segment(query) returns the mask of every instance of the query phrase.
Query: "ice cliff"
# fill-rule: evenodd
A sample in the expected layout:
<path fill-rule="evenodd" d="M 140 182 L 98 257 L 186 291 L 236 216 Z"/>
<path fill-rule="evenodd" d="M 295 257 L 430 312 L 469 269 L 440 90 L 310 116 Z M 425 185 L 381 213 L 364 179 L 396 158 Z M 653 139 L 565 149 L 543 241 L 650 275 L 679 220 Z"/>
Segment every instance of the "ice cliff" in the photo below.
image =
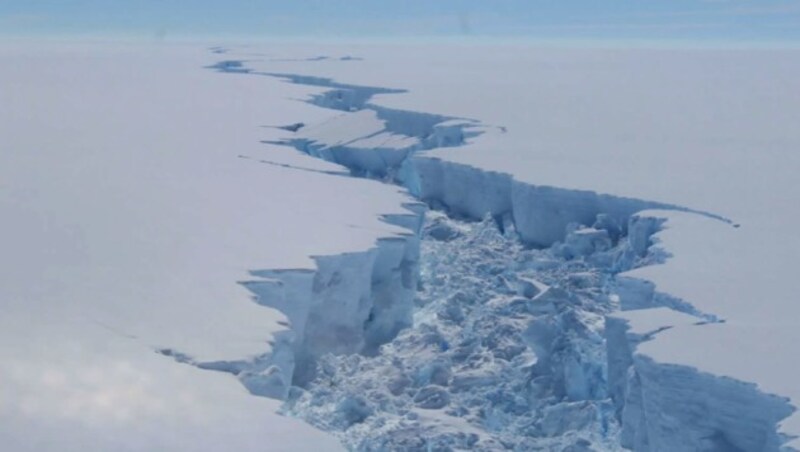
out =
<path fill-rule="evenodd" d="M 307 154 L 346 166 L 353 175 L 404 185 L 413 196 L 429 205 L 409 204 L 409 214 L 385 219 L 408 230 L 407 234 L 381 240 L 368 252 L 316 257 L 317 270 L 261 270 L 243 284 L 255 294 L 258 303 L 281 310 L 291 323 L 291 334 L 275 338 L 273 353 L 250 363 L 200 363 L 206 367 L 234 372 L 253 393 L 286 400 L 285 411 L 338 435 L 352 450 L 584 450 L 723 451 L 780 450 L 787 439 L 778 433 L 777 424 L 795 410 L 785 399 L 759 391 L 756 385 L 654 360 L 642 351 L 642 344 L 679 324 L 708 329 L 725 320 L 694 308 L 690 302 L 657 291 L 653 283 L 623 274 L 634 267 L 663 263 L 670 254 L 656 239 L 664 219 L 639 213 L 648 209 L 690 210 L 658 202 L 520 182 L 507 175 L 444 160 L 426 151 L 460 145 L 503 130 L 468 119 L 386 108 L 371 102 L 372 96 L 403 91 L 343 84 L 324 78 L 253 71 L 241 61 L 229 60 L 211 67 L 224 72 L 269 76 L 322 89 L 307 101 L 339 113 L 323 123 L 287 125 L 285 144 Z"/>

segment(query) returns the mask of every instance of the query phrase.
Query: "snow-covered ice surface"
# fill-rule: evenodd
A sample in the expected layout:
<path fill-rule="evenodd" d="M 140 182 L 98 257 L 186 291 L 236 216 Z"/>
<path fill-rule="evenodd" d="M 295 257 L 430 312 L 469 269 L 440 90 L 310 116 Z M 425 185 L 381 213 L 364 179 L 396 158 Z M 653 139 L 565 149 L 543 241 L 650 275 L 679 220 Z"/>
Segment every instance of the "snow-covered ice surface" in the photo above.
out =
<path fill-rule="evenodd" d="M 791 225 L 797 220 L 798 127 L 800 64 L 797 50 L 535 48 L 527 45 L 296 44 L 274 43 L 245 47 L 4 44 L 0 50 L 10 65 L 0 76 L 0 167 L 2 346 L 0 434 L 14 449 L 33 449 L 151 449 L 287 448 L 331 450 L 331 439 L 275 412 L 277 402 L 244 392 L 287 400 L 282 410 L 338 435 L 349 448 L 573 450 L 777 450 L 799 435 L 800 370 L 790 345 L 800 340 L 792 264 L 800 245 Z M 428 213 L 409 194 L 448 214 Z M 29 444 L 34 429 L 51 443 Z"/>

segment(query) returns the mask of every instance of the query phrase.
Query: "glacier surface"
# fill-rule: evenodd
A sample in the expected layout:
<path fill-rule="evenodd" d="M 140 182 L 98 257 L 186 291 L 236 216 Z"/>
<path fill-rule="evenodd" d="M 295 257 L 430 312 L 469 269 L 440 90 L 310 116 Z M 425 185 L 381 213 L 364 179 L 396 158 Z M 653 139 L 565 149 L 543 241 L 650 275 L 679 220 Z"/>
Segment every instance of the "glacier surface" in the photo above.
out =
<path fill-rule="evenodd" d="M 0 436 L 15 450 L 59 450 L 65 440 L 79 449 L 219 449 L 220 444 L 244 450 L 335 449 L 333 439 L 290 418 L 295 415 L 338 437 L 351 449 L 738 450 L 796 449 L 799 433 L 797 365 L 787 344 L 798 342 L 791 263 L 800 242 L 789 226 L 797 218 L 795 177 L 799 162 L 789 150 L 800 141 L 792 121 L 799 93 L 795 51 L 591 49 L 538 49 L 497 46 L 475 59 L 474 48 L 358 45 L 339 58 L 319 45 L 270 47 L 266 55 L 223 48 L 172 47 L 152 54 L 141 48 L 82 44 L 57 48 L 37 45 L 0 47 L 17 64 L 1 77 L 18 89 L 2 92 L 0 167 L 4 222 L 2 273 L 4 382 L 0 392 Z M 30 443 L 31 431 L 43 432 L 43 441 Z M 730 177 L 712 178 L 722 167 Z M 59 75 L 46 70 L 58 61 Z M 44 343 L 60 343 L 44 354 Z"/>

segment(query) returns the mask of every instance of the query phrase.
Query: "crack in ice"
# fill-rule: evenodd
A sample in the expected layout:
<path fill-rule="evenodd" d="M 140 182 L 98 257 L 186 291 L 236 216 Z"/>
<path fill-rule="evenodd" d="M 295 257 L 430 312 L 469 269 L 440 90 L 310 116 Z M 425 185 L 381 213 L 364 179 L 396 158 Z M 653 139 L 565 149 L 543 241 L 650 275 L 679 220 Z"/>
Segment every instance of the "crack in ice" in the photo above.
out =
<path fill-rule="evenodd" d="M 399 94 L 406 90 L 344 84 L 324 77 L 254 71 L 242 60 L 225 60 L 208 67 L 221 72 L 277 77 L 291 83 L 329 88 L 306 102 L 343 113 L 320 124 L 297 123 L 278 127 L 296 136 L 272 144 L 289 145 L 304 153 L 345 166 L 353 175 L 403 185 L 416 197 L 447 214 L 432 213 L 422 232 L 418 223 L 420 214 L 384 219 L 413 229 L 420 237 L 398 241 L 394 252 L 379 243 L 378 253 L 318 259 L 319 272 L 265 271 L 263 276 L 277 276 L 272 282 L 245 283 L 262 303 L 287 313 L 297 338 L 288 339 L 279 359 L 264 356 L 264 362 L 217 368 L 237 374 L 253 393 L 287 399 L 284 410 L 338 436 L 353 450 L 436 450 L 469 449 L 614 450 L 645 437 L 639 374 L 625 382 L 624 375 L 645 359 L 635 354 L 636 341 L 648 340 L 671 327 L 663 325 L 636 339 L 626 338 L 626 322 L 606 315 L 625 309 L 665 307 L 685 313 L 695 325 L 723 321 L 712 314 L 700 312 L 687 302 L 656 291 L 650 282 L 616 275 L 634 267 L 663 263 L 670 255 L 652 242 L 663 220 L 635 214 L 650 208 L 696 213 L 740 227 L 717 214 L 657 202 L 521 183 L 506 174 L 494 173 L 425 155 L 420 151 L 464 145 L 490 128 L 475 120 L 388 108 L 369 103 L 375 94 Z M 332 307 L 320 307 L 330 294 L 349 289 L 350 297 L 372 297 L 372 309 L 358 311 L 359 325 L 306 325 L 307 317 L 330 315 Z M 372 275 L 363 291 L 344 288 L 358 279 L 341 274 L 339 266 L 355 264 Z M 706 446 L 723 447 L 730 438 L 722 430 L 702 440 Z M 318 339 L 304 337 L 309 328 L 323 330 Z M 331 339 L 353 342 L 348 347 L 329 343 Z M 484 219 L 478 223 L 460 222 L 456 218 Z M 332 129 L 338 137 L 330 142 L 325 134 Z M 416 272 L 421 270 L 420 289 L 416 291 Z M 415 255 L 421 237 L 422 256 Z"/>

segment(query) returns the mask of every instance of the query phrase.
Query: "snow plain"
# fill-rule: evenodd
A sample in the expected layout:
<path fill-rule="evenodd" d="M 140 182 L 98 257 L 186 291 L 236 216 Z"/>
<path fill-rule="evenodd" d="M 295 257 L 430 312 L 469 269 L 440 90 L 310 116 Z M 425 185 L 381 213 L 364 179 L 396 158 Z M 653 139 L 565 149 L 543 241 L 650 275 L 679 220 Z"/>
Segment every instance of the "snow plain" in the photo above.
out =
<path fill-rule="evenodd" d="M 368 250 L 381 238 L 406 236 L 409 231 L 380 221 L 380 215 L 405 214 L 410 197 L 399 189 L 345 176 L 341 167 L 262 142 L 286 138 L 286 131 L 262 126 L 337 122 L 341 114 L 302 102 L 328 90 L 271 77 L 232 76 L 201 69 L 229 57 L 257 71 L 331 78 L 340 83 L 408 90 L 402 93 L 376 93 L 370 103 L 479 122 L 481 135 L 468 137 L 463 146 L 426 151 L 414 159 L 438 168 L 453 165 L 473 178 L 440 188 L 439 195 L 458 202 L 469 213 L 514 205 L 493 183 L 496 178 L 562 195 L 610 195 L 643 201 L 642 206 L 678 206 L 728 218 L 731 222 L 676 210 L 647 211 L 643 215 L 666 219 L 655 244 L 671 256 L 661 265 L 638 268 L 624 276 L 651 281 L 657 292 L 679 299 L 725 323 L 675 322 L 674 314 L 658 309 L 626 318 L 633 332 L 669 327 L 637 346 L 633 360 L 645 376 L 663 369 L 689 369 L 704 376 L 691 382 L 703 385 L 720 379 L 753 383 L 758 392 L 786 398 L 793 407 L 800 401 L 800 369 L 791 345 L 800 341 L 792 263 L 800 250 L 796 234 L 800 132 L 800 61 L 797 50 L 535 48 L 521 45 L 323 45 L 270 43 L 238 48 L 232 54 L 210 54 L 201 46 L 4 45 L 0 50 L 9 67 L 0 74 L 0 162 L 2 358 L 0 398 L 0 435 L 18 449 L 109 448 L 140 450 L 156 443 L 193 450 L 235 440 L 250 451 L 279 438 L 301 449 L 331 441 L 300 423 L 273 415 L 276 404 L 249 396 L 232 376 L 199 370 L 154 353 L 167 348 L 198 363 L 247 361 L 265 353 L 288 328 L 282 313 L 255 304 L 239 282 L 258 280 L 251 270 L 316 268 L 312 257 Z M 693 443 L 672 443 L 668 433 L 647 427 L 650 446 L 691 447 Z M 781 423 L 781 434 L 800 437 L 800 416 L 793 415 Z M 26 444 L 32 430 L 47 431 L 52 443 Z M 753 417 L 787 416 L 766 406 L 754 408 Z M 406 149 L 410 141 L 387 137 L 393 147 Z M 352 134 L 379 132 L 368 117 L 366 132 L 347 129 Z M 650 400 L 684 404 L 654 392 Z"/>

